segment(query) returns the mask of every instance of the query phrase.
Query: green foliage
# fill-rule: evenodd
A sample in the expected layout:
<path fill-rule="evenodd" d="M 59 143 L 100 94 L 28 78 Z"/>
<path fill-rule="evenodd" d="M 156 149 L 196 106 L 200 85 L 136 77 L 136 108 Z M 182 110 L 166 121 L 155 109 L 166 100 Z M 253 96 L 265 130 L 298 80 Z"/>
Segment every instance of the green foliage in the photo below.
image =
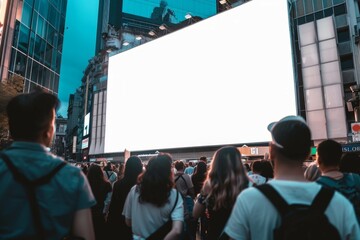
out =
<path fill-rule="evenodd" d="M 20 76 L 14 75 L 11 79 L 7 79 L 0 81 L 0 150 L 4 148 L 9 145 L 10 141 L 11 141 L 9 137 L 9 131 L 6 113 L 6 107 L 11 98 L 23 92 L 24 82 L 24 78 Z"/>

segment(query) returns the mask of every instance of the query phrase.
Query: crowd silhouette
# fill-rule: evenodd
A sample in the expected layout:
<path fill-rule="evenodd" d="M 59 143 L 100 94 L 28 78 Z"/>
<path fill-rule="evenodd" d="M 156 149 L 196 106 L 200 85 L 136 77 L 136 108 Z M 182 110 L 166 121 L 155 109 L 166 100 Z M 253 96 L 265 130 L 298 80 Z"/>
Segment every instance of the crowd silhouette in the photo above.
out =
<path fill-rule="evenodd" d="M 294 239 L 309 239 L 305 236 L 317 236 L 313 239 L 360 239 L 359 223 L 360 209 L 360 180 L 359 155 L 342 154 L 341 144 L 332 139 L 327 139 L 318 144 L 316 158 L 313 163 L 308 164 L 312 142 L 310 130 L 303 118 L 298 116 L 287 116 L 277 122 L 269 124 L 268 129 L 272 138 L 269 144 L 269 154 L 263 159 L 245 162 L 237 146 L 223 146 L 216 150 L 213 156 L 200 156 L 197 161 L 187 162 L 174 159 L 172 154 L 161 152 L 150 158 L 146 164 L 137 156 L 131 156 L 123 163 L 80 163 L 72 165 L 48 151 L 54 136 L 55 112 L 59 105 L 58 99 L 52 94 L 42 91 L 37 91 L 32 93 L 18 95 L 9 102 L 7 110 L 11 135 L 14 141 L 11 146 L 0 153 L 0 206 L 0 239 L 69 239 L 103 240 L 128 239 L 142 240 L 149 239 L 209 240 L 218 239 L 286 239 L 287 227 L 283 228 L 284 220 L 284 209 L 280 209 L 277 203 L 272 203 L 269 191 L 274 192 L 290 206 L 309 206 L 325 191 L 328 195 L 328 203 L 320 207 L 324 212 L 317 212 L 333 230 L 331 238 L 327 235 L 319 232 L 320 227 L 304 225 Z"/>

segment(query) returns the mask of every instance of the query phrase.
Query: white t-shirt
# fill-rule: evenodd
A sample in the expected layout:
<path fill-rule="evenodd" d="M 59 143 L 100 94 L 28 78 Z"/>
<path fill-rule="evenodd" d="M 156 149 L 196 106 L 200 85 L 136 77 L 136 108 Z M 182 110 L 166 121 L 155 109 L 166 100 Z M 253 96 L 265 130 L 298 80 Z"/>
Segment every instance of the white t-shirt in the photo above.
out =
<path fill-rule="evenodd" d="M 254 173 L 250 175 L 248 175 L 248 176 L 250 180 L 249 182 L 251 183 L 251 187 L 254 183 L 257 185 L 263 184 L 266 183 L 266 178 L 258 174 L 254 174 Z"/>
<path fill-rule="evenodd" d="M 122 214 L 124 215 L 126 219 L 131 219 L 132 229 L 133 234 L 135 239 L 144 239 L 152 233 L 169 220 L 171 210 L 175 203 L 177 193 L 178 194 L 177 190 L 173 189 L 172 190 L 169 198 L 169 202 L 162 207 L 158 207 L 150 203 L 140 203 L 139 198 L 140 194 L 136 189 L 137 186 L 134 186 L 130 191 L 127 197 Z M 183 200 L 180 194 L 179 194 L 176 206 L 171 214 L 171 219 L 174 221 L 183 221 L 184 219 Z"/>
<path fill-rule="evenodd" d="M 262 239 L 273 240 L 273 230 L 281 224 L 281 218 L 275 207 L 272 204 L 260 191 L 255 188 L 248 188 L 241 192 L 237 198 L 236 202 L 225 228 L 225 232 L 234 240 L 247 239 L 260 240 Z M 337 229 L 342 239 L 351 239 L 356 240 L 360 239 L 360 233 L 359 228 L 352 205 L 347 199 L 340 194 L 336 192 L 333 197 L 328 207 L 325 212 L 329 220 Z M 296 203 L 310 205 L 316 195 L 322 186 L 314 182 L 301 182 L 278 180 L 271 180 L 269 182 L 289 204 Z"/>

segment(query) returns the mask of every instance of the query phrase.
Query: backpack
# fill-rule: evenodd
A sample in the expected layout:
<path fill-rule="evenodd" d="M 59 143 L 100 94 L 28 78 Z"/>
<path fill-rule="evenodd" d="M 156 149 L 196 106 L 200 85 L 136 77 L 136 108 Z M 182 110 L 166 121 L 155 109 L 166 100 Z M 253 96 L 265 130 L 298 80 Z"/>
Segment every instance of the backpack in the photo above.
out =
<path fill-rule="evenodd" d="M 338 180 L 325 176 L 321 176 L 316 182 L 324 186 L 335 190 L 339 192 L 344 196 L 351 202 L 354 207 L 355 213 L 358 221 L 360 224 L 360 177 L 358 174 L 348 173 L 344 173 L 344 177 Z"/>
<path fill-rule="evenodd" d="M 180 192 L 183 199 L 184 207 L 184 213 L 186 218 L 191 218 L 193 210 L 194 204 L 194 200 L 190 197 L 192 196 L 182 194 L 180 190 L 177 190 Z M 175 183 L 181 178 L 184 182 L 187 189 L 188 191 L 189 189 L 185 179 L 181 174 L 175 179 Z"/>
<path fill-rule="evenodd" d="M 267 198 L 277 209 L 281 216 L 281 224 L 273 231 L 274 240 L 316 240 L 337 240 L 341 239 L 338 231 L 329 221 L 325 213 L 325 211 L 334 194 L 333 190 L 323 187 L 321 189 L 314 199 L 311 205 L 295 204 L 288 204 L 280 194 L 269 184 L 263 184 L 255 187 L 263 193 Z"/>
<path fill-rule="evenodd" d="M 32 219 L 28 221 L 32 221 L 36 232 L 35 236 L 20 238 L 22 239 L 35 240 L 44 240 L 46 239 L 44 230 L 42 224 L 40 210 L 38 202 L 37 203 L 36 188 L 49 183 L 54 176 L 66 165 L 66 162 L 62 162 L 53 169 L 46 175 L 34 180 L 30 180 L 25 177 L 15 166 L 10 159 L 4 152 L 0 152 L 0 156 L 5 163 L 12 174 L 15 181 L 23 185 L 24 189 L 27 193 L 27 195 L 31 210 Z M 84 239 L 79 237 L 68 235 L 61 239 L 64 240 L 82 240 Z"/>

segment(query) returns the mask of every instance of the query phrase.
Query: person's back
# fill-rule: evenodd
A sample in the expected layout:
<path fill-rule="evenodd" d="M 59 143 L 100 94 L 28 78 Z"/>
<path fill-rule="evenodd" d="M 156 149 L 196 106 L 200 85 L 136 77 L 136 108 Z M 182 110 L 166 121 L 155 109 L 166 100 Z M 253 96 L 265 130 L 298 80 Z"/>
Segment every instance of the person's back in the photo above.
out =
<path fill-rule="evenodd" d="M 318 178 L 316 182 L 322 185 L 335 190 L 339 192 L 344 196 L 352 203 L 359 222 L 360 224 L 360 175 L 353 173 L 344 173 L 340 171 L 340 165 L 342 153 L 342 149 L 341 144 L 331 139 L 322 141 L 317 148 L 317 161 L 321 170 L 322 174 L 320 178 Z"/>
<path fill-rule="evenodd" d="M 133 238 L 137 240 L 142 240 L 150 238 L 154 234 L 164 225 L 168 226 L 167 222 L 171 219 L 169 231 L 164 232 L 164 236 L 150 239 L 179 239 L 181 233 L 182 233 L 184 217 L 183 201 L 179 193 L 174 187 L 174 181 L 171 168 L 172 162 L 172 158 L 170 154 L 160 153 L 156 156 L 152 157 L 149 161 L 145 172 L 142 173 L 139 177 L 139 184 L 133 187 L 130 191 L 124 204 L 123 213 L 127 225 L 132 228 Z"/>
<path fill-rule="evenodd" d="M 1 153 L 6 155 L 1 156 L 0 165 L 0 204 L 2 208 L 0 212 L 0 239 L 23 239 L 27 237 L 35 239 L 46 239 L 57 240 L 69 235 L 75 235 L 88 239 L 94 239 L 94 234 L 92 226 L 90 207 L 96 203 L 86 178 L 79 168 L 66 164 L 61 168 L 46 182 L 42 184 L 35 184 L 33 189 L 28 182 L 37 180 L 47 175 L 64 163 L 62 159 L 53 155 L 49 149 L 54 133 L 55 113 L 58 103 L 56 96 L 43 92 L 34 93 L 19 95 L 10 101 L 7 108 L 11 136 L 14 140 L 13 144 Z M 20 180 L 19 175 L 24 177 L 27 181 Z M 31 198 L 33 192 L 36 198 Z M 34 214 L 39 213 L 39 218 Z"/>
<path fill-rule="evenodd" d="M 110 204 L 108 217 L 107 220 L 108 227 L 111 234 L 110 234 L 113 239 L 117 239 L 120 234 L 121 239 L 128 240 L 132 239 L 132 234 L 131 229 L 125 223 L 125 218 L 122 214 L 125 201 L 130 190 L 137 182 L 138 175 L 142 173 L 142 163 L 140 158 L 136 156 L 131 156 L 126 162 L 124 177 L 120 180 L 116 181 L 113 187 L 113 192 Z"/>
<path fill-rule="evenodd" d="M 238 194 L 244 189 L 248 187 L 249 183 L 245 169 L 242 163 L 240 151 L 236 147 L 230 146 L 224 146 L 216 151 L 212 160 L 211 165 L 207 179 L 196 202 L 194 209 L 194 218 L 198 218 L 204 214 L 208 216 L 207 221 L 208 227 L 206 239 L 210 240 L 214 240 L 219 238 L 229 217 Z"/>
<path fill-rule="evenodd" d="M 194 173 L 194 169 L 193 164 L 192 162 L 189 162 L 187 167 L 185 169 L 184 173 L 189 175 L 190 176 Z"/>
<path fill-rule="evenodd" d="M 112 169 L 112 165 L 109 161 L 106 166 L 104 168 L 104 175 L 107 180 L 113 185 L 118 179 L 117 173 Z"/>
<path fill-rule="evenodd" d="M 310 154 L 311 140 L 311 135 L 310 130 L 302 118 L 295 116 L 288 116 L 273 124 L 269 125 L 268 129 L 271 132 L 272 140 L 270 144 L 270 159 L 274 160 L 274 180 L 260 186 L 270 186 L 289 204 L 305 205 L 310 206 L 322 187 L 318 184 L 314 182 L 307 182 L 304 178 L 302 164 Z M 240 193 L 225 229 L 226 234 L 233 239 L 275 239 L 274 234 L 274 230 L 287 223 L 282 221 L 282 218 L 276 204 L 271 202 L 269 197 L 256 188 L 248 188 Z M 348 200 L 340 194 L 334 191 L 330 191 L 333 195 L 329 203 L 325 208 L 324 213 L 326 217 L 322 218 L 329 228 L 335 229 L 334 233 L 330 236 L 316 239 L 336 239 L 337 234 L 340 239 L 360 239 L 359 225 L 357 223 L 353 208 Z M 298 231 L 302 229 L 305 232 L 311 229 L 315 231 L 321 230 L 323 226 L 319 226 L 319 228 L 306 228 L 306 225 L 298 224 L 293 226 Z M 322 234 L 328 234 L 328 231 Z"/>

